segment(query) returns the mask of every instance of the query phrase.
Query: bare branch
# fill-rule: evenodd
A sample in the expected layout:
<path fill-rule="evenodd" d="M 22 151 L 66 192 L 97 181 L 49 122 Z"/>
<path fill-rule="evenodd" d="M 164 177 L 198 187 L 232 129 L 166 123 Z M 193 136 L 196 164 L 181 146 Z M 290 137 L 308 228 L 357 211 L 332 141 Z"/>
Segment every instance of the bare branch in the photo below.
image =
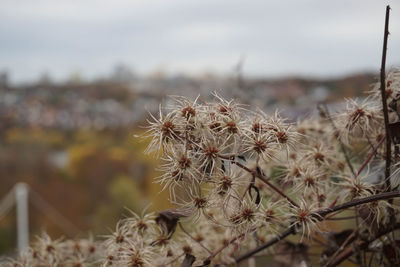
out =
<path fill-rule="evenodd" d="M 179 221 L 178 224 L 182 231 L 190 238 L 195 242 L 198 244 L 211 255 L 214 253 L 211 251 L 199 241 L 191 235 L 190 234 L 183 226 Z"/>
<path fill-rule="evenodd" d="M 263 175 L 255 170 L 253 170 L 245 166 L 239 162 L 234 160 L 234 158 L 230 157 L 225 157 L 220 155 L 219 157 L 228 160 L 232 161 L 230 162 L 245 170 L 253 175 L 258 178 L 270 187 L 276 192 L 289 201 L 293 206 L 298 207 L 300 206 L 294 201 L 278 188 L 267 180 L 269 179 Z"/>
<path fill-rule="evenodd" d="M 352 165 L 346 149 L 344 144 L 340 138 L 338 136 L 337 141 L 339 142 L 341 150 L 345 158 L 347 164 L 353 175 L 356 176 L 356 174 Z M 327 105 L 325 104 L 324 103 L 321 107 L 321 110 L 327 118 L 331 125 L 335 133 L 337 133 L 339 132 L 334 121 L 333 120 L 331 116 Z M 323 109 L 325 110 L 322 110 Z"/>
<path fill-rule="evenodd" d="M 236 263 L 238 263 L 253 256 L 255 254 L 275 244 L 281 240 L 292 234 L 295 234 L 295 227 L 293 226 L 286 230 L 275 237 L 269 240 L 269 241 L 254 249 L 249 251 L 236 259 Z"/>
<path fill-rule="evenodd" d="M 386 135 L 386 160 L 385 175 L 386 187 L 389 192 L 391 188 L 390 178 L 389 180 L 390 175 L 391 155 L 391 140 L 389 128 L 389 120 L 387 103 L 386 88 L 386 84 L 385 80 L 386 76 L 385 72 L 386 58 L 387 47 L 387 43 L 389 32 L 388 28 L 389 26 L 389 21 L 390 7 L 391 6 L 387 5 L 386 10 L 385 22 L 384 35 L 383 45 L 382 58 L 380 76 L 380 87 L 382 99 L 383 110 Z"/>

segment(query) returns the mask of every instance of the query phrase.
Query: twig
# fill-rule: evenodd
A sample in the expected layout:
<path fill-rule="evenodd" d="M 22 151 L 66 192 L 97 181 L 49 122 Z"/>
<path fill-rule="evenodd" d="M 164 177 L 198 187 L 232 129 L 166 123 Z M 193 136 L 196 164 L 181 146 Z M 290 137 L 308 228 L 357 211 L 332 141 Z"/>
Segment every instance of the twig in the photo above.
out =
<path fill-rule="evenodd" d="M 179 221 L 178 224 L 182 231 L 194 241 L 198 244 L 211 255 L 214 253 L 206 247 L 199 241 L 195 239 L 191 234 L 190 236 L 190 233 L 186 231 L 182 224 Z"/>
<path fill-rule="evenodd" d="M 289 201 L 293 206 L 298 207 L 300 206 L 295 202 L 283 192 L 278 188 L 267 180 L 269 179 L 263 175 L 255 170 L 251 170 L 251 169 L 245 166 L 239 162 L 235 161 L 234 158 L 225 156 L 219 155 L 219 157 L 224 159 L 229 160 L 234 164 L 250 173 L 258 178 L 270 187 L 276 192 Z"/>
<path fill-rule="evenodd" d="M 383 110 L 385 127 L 386 135 L 386 159 L 385 178 L 387 190 L 390 191 L 391 187 L 390 176 L 391 154 L 391 142 L 389 126 L 388 110 L 387 106 L 386 85 L 385 78 L 386 76 L 385 71 L 386 59 L 387 45 L 387 41 L 389 33 L 388 29 L 389 25 L 389 21 L 390 7 L 388 4 L 386 7 L 385 25 L 384 30 L 383 51 L 382 52 L 382 58 L 380 74 L 380 87 L 382 99 Z"/>
<path fill-rule="evenodd" d="M 214 258 L 231 244 L 235 242 L 237 240 L 241 238 L 247 234 L 247 232 L 245 233 L 243 233 L 233 238 L 228 242 L 222 246 L 210 255 L 204 262 L 203 266 L 208 266 L 212 259 Z M 253 228 L 251 231 L 254 230 Z"/>
<path fill-rule="evenodd" d="M 363 249 L 367 248 L 369 244 L 380 237 L 400 228 L 400 223 L 397 223 L 394 225 L 386 228 L 380 231 L 373 239 L 365 241 L 366 240 L 360 241 L 356 245 L 357 249 Z M 350 257 L 354 253 L 354 249 L 353 247 L 349 247 L 338 256 L 329 266 L 336 266 L 340 264 L 342 262 Z"/>
<path fill-rule="evenodd" d="M 368 156 L 361 166 L 357 173 L 357 176 L 355 177 L 359 176 L 362 171 L 366 166 L 375 154 L 377 150 L 381 145 L 385 139 L 386 135 L 378 142 L 378 144 L 373 149 Z"/>
<path fill-rule="evenodd" d="M 317 217 L 323 217 L 329 214 L 330 213 L 341 210 L 350 208 L 351 207 L 357 206 L 375 201 L 379 200 L 383 200 L 390 199 L 397 197 L 400 197 L 400 192 L 398 191 L 394 191 L 390 192 L 386 192 L 359 199 L 356 199 L 343 204 L 339 205 L 316 212 L 315 215 Z"/>
<path fill-rule="evenodd" d="M 166 266 L 171 265 L 173 263 L 186 254 L 184 253 L 181 254 L 172 259 L 170 262 L 166 263 L 165 267 Z"/>
<path fill-rule="evenodd" d="M 271 246 L 290 235 L 295 233 L 295 226 L 293 225 L 294 226 L 290 227 L 286 230 L 280 234 L 273 238 L 269 240 L 269 241 L 254 249 L 249 251 L 236 259 L 236 263 L 238 263 L 246 259 L 251 257 L 255 254 Z"/>
<path fill-rule="evenodd" d="M 331 256 L 324 266 L 329 266 L 329 265 L 335 258 L 347 245 L 349 243 L 353 242 L 356 238 L 358 234 L 356 231 L 353 231 L 346 239 L 342 244 L 338 250 Z"/>
<path fill-rule="evenodd" d="M 344 144 L 340 138 L 339 136 L 337 139 L 338 143 L 339 142 L 341 150 L 345 158 L 347 164 L 351 171 L 354 177 L 356 174 L 352 165 L 346 149 Z M 327 105 L 323 103 L 323 107 L 325 115 L 328 119 L 335 133 L 339 133 L 339 132 L 331 116 Z"/>

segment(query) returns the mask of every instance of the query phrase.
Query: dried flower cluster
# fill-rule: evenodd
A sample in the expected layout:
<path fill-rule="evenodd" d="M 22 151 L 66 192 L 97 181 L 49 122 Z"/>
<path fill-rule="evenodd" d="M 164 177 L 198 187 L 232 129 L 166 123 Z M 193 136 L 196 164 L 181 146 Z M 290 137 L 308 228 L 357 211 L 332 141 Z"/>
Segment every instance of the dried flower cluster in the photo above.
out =
<path fill-rule="evenodd" d="M 66 240 L 60 239 L 56 240 L 52 240 L 47 234 L 43 233 L 26 251 L 21 252 L 17 259 L 8 259 L 2 263 L 0 260 L 0 266 L 21 267 L 57 266 L 71 266 L 75 267 L 94 266 L 98 263 L 103 254 L 104 249 L 99 241 L 94 241 L 93 238 L 76 240 Z"/>
<path fill-rule="evenodd" d="M 392 190 L 398 186 L 399 132 L 394 130 L 391 134 L 393 141 L 391 188 L 387 187 L 383 168 L 385 161 L 385 147 L 381 145 L 386 135 L 378 84 L 364 101 L 348 100 L 344 109 L 332 115 L 322 106 L 320 117 L 291 123 L 278 114 L 268 115 L 261 111 L 251 111 L 234 101 L 228 101 L 215 94 L 215 102 L 191 101 L 183 97 L 173 97 L 175 104 L 165 110 L 161 109 L 158 117 L 151 116 L 146 136 L 152 139 L 146 151 L 160 156 L 162 176 L 155 178 L 170 194 L 170 200 L 177 208 L 172 210 L 132 216 L 119 222 L 113 234 L 109 235 L 97 250 L 102 250 L 102 260 L 98 258 L 103 266 L 195 266 L 235 263 L 236 257 L 274 238 L 286 229 L 292 229 L 301 242 L 313 243 L 315 239 L 329 244 L 332 230 L 326 222 L 327 217 L 335 218 L 341 211 L 327 215 L 332 207 Z M 88 243 L 76 249 L 75 243 L 60 243 L 54 240 L 50 252 L 46 247 L 47 237 L 38 244 L 39 249 L 30 250 L 9 266 L 88 266 L 93 262 Z M 371 237 L 390 223 L 399 222 L 398 207 L 393 201 L 379 200 L 360 205 L 351 211 L 357 221 L 359 234 Z M 400 111 L 400 70 L 394 70 L 387 75 L 387 99 L 390 116 L 391 129 L 396 129 Z M 275 250 L 273 246 L 258 255 L 268 254 Z M 28 265 L 27 261 L 40 261 L 44 264 Z M 328 261 L 332 253 L 320 258 L 322 262 Z M 382 243 L 373 247 L 378 251 L 386 246 Z"/>

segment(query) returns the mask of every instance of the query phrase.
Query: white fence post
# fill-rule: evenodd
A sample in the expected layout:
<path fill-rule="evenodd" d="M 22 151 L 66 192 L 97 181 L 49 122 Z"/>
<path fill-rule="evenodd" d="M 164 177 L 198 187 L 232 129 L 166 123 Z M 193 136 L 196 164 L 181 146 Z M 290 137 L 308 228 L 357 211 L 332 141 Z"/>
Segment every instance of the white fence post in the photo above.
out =
<path fill-rule="evenodd" d="M 19 252 L 23 251 L 28 248 L 29 244 L 29 228 L 28 205 L 28 194 L 29 188 L 27 184 L 21 182 L 16 184 L 15 189 L 16 202 L 17 222 L 17 244 Z"/>

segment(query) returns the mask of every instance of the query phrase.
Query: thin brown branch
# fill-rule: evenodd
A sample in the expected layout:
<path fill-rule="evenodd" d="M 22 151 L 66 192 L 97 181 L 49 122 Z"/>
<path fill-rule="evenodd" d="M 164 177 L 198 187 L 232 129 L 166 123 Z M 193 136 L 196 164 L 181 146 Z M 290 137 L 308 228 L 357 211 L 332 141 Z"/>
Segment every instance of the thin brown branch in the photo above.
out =
<path fill-rule="evenodd" d="M 198 244 L 211 255 L 214 253 L 206 247 L 199 241 L 196 239 L 187 231 L 186 230 L 180 222 L 178 222 L 178 224 L 182 231 L 190 238 L 195 242 Z"/>
<path fill-rule="evenodd" d="M 243 233 L 239 235 L 235 237 L 234 237 L 228 242 L 226 243 L 214 252 L 205 260 L 203 266 L 208 266 L 212 259 L 214 258 L 225 249 L 230 245 L 247 234 L 248 233 Z M 254 230 L 253 228 L 251 231 Z"/>
<path fill-rule="evenodd" d="M 185 255 L 185 253 L 183 253 L 179 255 L 172 259 L 170 262 L 166 263 L 165 267 L 166 266 L 167 266 L 171 265 L 178 260 L 180 260 L 178 259 Z"/>
<path fill-rule="evenodd" d="M 355 244 L 355 247 L 350 247 L 348 248 L 340 254 L 338 256 L 329 266 L 336 266 L 338 265 L 345 260 L 352 256 L 355 251 L 355 249 L 359 249 L 362 250 L 368 248 L 368 245 L 375 240 L 382 236 L 392 232 L 395 230 L 400 229 L 400 223 L 396 223 L 395 225 L 382 229 L 373 239 L 365 241 L 366 240 L 362 240 Z"/>
<path fill-rule="evenodd" d="M 218 157 L 228 160 L 232 161 L 230 162 L 245 170 L 251 174 L 258 178 L 266 184 L 276 192 L 289 201 L 293 206 L 298 207 L 300 206 L 294 201 L 278 188 L 267 180 L 269 179 L 263 175 L 255 170 L 253 170 L 247 167 L 239 162 L 234 160 L 235 159 L 231 157 L 227 157 L 220 155 Z"/>
<path fill-rule="evenodd" d="M 350 208 L 351 207 L 357 206 L 375 201 L 380 200 L 392 199 L 393 198 L 400 197 L 400 192 L 398 191 L 394 191 L 390 192 L 386 192 L 359 199 L 356 199 L 345 203 L 340 205 L 335 206 L 331 208 L 324 209 L 315 213 L 315 216 L 319 217 L 323 217 L 333 212 Z"/>
<path fill-rule="evenodd" d="M 378 143 L 373 149 L 365 160 L 362 164 L 360 168 L 357 173 L 356 177 L 360 174 L 370 161 L 375 154 L 377 150 L 381 145 L 385 139 L 386 138 L 386 134 Z"/>
<path fill-rule="evenodd" d="M 386 61 L 387 43 L 389 32 L 388 27 L 389 29 L 389 21 L 390 7 L 391 6 L 387 5 L 386 10 L 385 20 L 384 35 L 383 46 L 381 66 L 380 75 L 380 87 L 382 100 L 384 119 L 386 135 L 386 160 L 385 175 L 386 187 L 389 192 L 391 188 L 390 177 L 391 155 L 391 140 L 389 126 L 389 120 L 387 103 L 386 88 L 386 84 L 385 80 L 386 76 L 385 71 Z"/>
<path fill-rule="evenodd" d="M 336 257 L 342 250 L 344 250 L 347 245 L 355 240 L 358 234 L 356 231 L 353 231 L 346 239 L 340 247 L 329 259 L 324 266 L 329 266 L 329 265 Z"/>
<path fill-rule="evenodd" d="M 337 140 L 340 145 L 341 150 L 345 158 L 347 164 L 353 175 L 354 176 L 356 176 L 353 166 L 351 163 L 350 158 L 348 154 L 345 146 L 340 137 L 337 137 Z M 339 133 L 338 129 L 337 129 L 336 125 L 331 116 L 327 105 L 325 104 L 324 103 L 320 110 L 324 109 L 323 111 L 325 116 L 327 117 L 335 133 Z"/>
<path fill-rule="evenodd" d="M 271 239 L 267 242 L 261 245 L 254 249 L 249 251 L 236 259 L 236 263 L 238 263 L 253 256 L 255 254 L 275 244 L 281 240 L 285 238 L 290 235 L 295 233 L 295 227 L 293 226 L 291 227 L 290 227 L 286 230 L 278 235 Z"/>

